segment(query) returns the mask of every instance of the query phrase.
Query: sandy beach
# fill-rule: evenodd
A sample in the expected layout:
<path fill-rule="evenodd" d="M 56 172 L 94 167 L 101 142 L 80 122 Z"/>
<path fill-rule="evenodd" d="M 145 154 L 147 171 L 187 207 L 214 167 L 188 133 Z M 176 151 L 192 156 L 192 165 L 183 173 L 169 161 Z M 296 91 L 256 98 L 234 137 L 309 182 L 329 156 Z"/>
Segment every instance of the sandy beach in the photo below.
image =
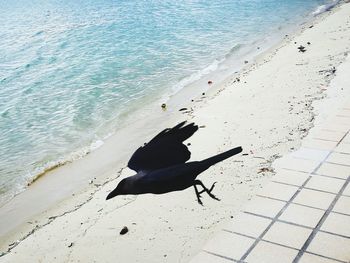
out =
<path fill-rule="evenodd" d="M 346 59 L 350 50 L 350 3 L 343 3 L 330 11 L 322 14 L 300 28 L 298 32 L 286 36 L 283 41 L 251 62 L 239 72 L 218 85 L 213 78 L 214 85 L 203 95 L 190 102 L 192 98 L 170 101 L 167 110 L 151 124 L 140 117 L 139 121 L 127 126 L 96 151 L 77 161 L 56 169 L 41 178 L 22 193 L 0 208 L 0 262 L 188 262 L 227 220 L 235 217 L 242 207 L 274 174 L 272 167 L 273 161 L 290 152 L 297 150 L 302 139 L 317 119 L 323 116 L 320 106 L 334 87 L 330 84 L 340 66 Z M 106 196 L 122 178 L 134 174 L 126 166 L 128 158 L 137 148 L 164 128 L 171 127 L 183 120 L 196 123 L 201 127 L 196 134 L 189 139 L 192 160 L 200 160 L 237 146 L 243 146 L 243 153 L 216 165 L 199 176 L 207 187 L 217 181 L 214 193 L 222 201 L 216 201 L 204 195 L 202 200 L 205 206 L 198 205 L 193 189 L 161 195 L 124 196 L 105 201 Z M 336 104 L 350 94 L 348 90 L 337 90 L 333 100 L 329 103 Z M 130 231 L 124 235 L 119 234 L 125 225 Z M 128 136 L 134 130 L 139 130 L 137 138 Z M 299 46 L 305 47 L 305 52 L 300 52 Z M 188 110 L 179 112 L 180 107 Z"/>

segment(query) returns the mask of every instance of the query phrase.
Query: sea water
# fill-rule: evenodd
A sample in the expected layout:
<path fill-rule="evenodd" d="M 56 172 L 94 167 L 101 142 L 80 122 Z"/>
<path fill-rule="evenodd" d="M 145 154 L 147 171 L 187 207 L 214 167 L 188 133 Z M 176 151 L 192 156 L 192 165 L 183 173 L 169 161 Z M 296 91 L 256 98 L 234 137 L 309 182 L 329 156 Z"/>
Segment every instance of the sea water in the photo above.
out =
<path fill-rule="evenodd" d="M 199 1 L 133 0 L 44 0 L 2 0 L 0 6 L 0 205 L 23 189 L 36 175 L 53 166 L 81 156 L 103 143 L 104 138 L 119 128 L 123 119 L 133 110 L 173 92 L 206 74 L 217 69 L 219 64 L 229 57 L 234 59 L 241 49 L 249 46 L 292 25 L 300 23 L 314 12 L 318 13 L 334 2 L 323 0 L 205 0 Z"/>

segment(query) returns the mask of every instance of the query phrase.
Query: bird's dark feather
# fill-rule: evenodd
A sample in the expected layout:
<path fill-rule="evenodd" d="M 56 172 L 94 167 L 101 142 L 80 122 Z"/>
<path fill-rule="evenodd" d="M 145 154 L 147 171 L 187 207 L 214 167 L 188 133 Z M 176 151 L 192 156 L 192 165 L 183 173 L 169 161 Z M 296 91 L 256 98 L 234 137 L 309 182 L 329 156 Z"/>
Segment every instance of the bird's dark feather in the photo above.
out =
<path fill-rule="evenodd" d="M 170 129 L 165 129 L 153 138 L 150 142 L 136 150 L 129 161 L 128 167 L 138 172 L 147 170 L 150 171 L 184 163 L 190 159 L 191 154 L 187 147 L 183 142 L 194 134 L 198 130 L 198 126 L 191 123 L 185 126 L 186 122 L 183 122 Z"/>

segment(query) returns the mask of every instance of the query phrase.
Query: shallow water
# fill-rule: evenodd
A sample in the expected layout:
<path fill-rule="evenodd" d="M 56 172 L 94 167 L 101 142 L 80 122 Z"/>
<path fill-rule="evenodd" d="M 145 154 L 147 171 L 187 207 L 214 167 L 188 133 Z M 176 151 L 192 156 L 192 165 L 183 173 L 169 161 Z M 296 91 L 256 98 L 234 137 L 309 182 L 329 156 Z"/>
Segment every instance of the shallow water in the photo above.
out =
<path fill-rule="evenodd" d="M 0 5 L 0 205 L 24 187 L 37 174 L 45 168 L 66 160 L 77 158 L 102 143 L 104 138 L 120 127 L 122 122 L 133 110 L 167 95 L 209 72 L 216 70 L 219 64 L 228 58 L 232 59 L 241 50 L 289 25 L 299 23 L 323 4 L 329 2 L 324 0 L 297 0 L 207 1 L 78 1 L 54 0 L 12 1 L 4 0 Z"/>

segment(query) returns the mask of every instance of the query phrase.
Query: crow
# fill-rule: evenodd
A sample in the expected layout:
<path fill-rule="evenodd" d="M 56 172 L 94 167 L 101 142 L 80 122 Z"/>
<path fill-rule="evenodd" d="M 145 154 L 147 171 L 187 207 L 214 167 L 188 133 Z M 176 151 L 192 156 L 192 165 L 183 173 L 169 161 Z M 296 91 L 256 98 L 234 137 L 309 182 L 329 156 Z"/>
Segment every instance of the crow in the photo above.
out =
<path fill-rule="evenodd" d="M 186 120 L 172 128 L 167 128 L 154 137 L 150 142 L 139 148 L 135 151 L 128 163 L 128 167 L 137 172 L 137 174 L 121 180 L 115 189 L 108 194 L 106 200 L 110 199 L 118 195 L 125 195 L 130 194 L 135 195 L 148 193 L 159 194 L 183 190 L 192 186 L 194 187 L 198 203 L 202 205 L 201 194 L 205 192 L 213 199 L 219 200 L 216 196 L 211 193 L 214 188 L 216 181 L 209 189 L 199 180 L 196 177 L 211 166 L 232 156 L 241 152 L 243 148 L 239 147 L 235 148 L 201 161 L 185 162 L 190 159 L 191 153 L 183 142 L 194 134 L 198 130 L 198 126 L 192 123 L 186 125 Z M 201 186 L 203 190 L 199 191 L 197 186 Z"/>

